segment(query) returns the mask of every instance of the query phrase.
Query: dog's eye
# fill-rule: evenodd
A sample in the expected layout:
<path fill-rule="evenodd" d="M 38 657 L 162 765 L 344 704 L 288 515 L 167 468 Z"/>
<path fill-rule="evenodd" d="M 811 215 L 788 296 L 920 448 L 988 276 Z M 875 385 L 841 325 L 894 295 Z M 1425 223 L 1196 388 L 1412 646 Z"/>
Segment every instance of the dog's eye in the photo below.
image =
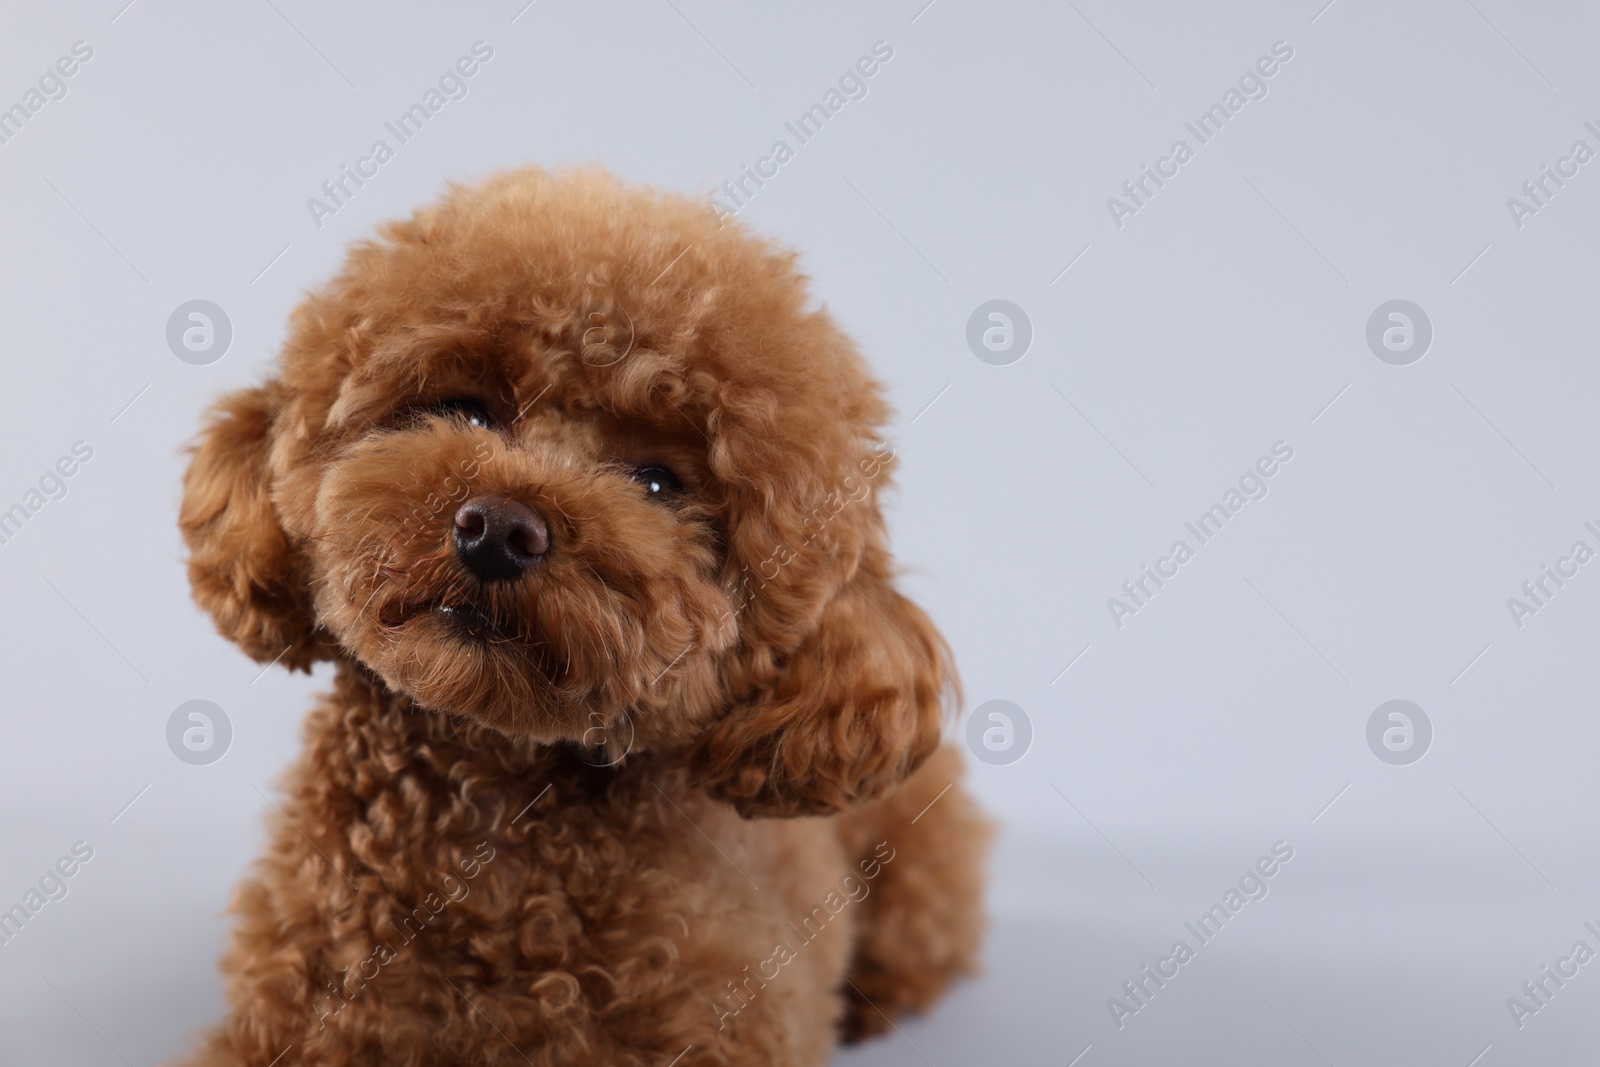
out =
<path fill-rule="evenodd" d="M 493 429 L 494 421 L 487 408 L 482 402 L 472 398 L 459 397 L 444 400 L 437 403 L 431 409 L 434 413 L 450 417 L 459 417 L 472 426 L 485 429 Z"/>
<path fill-rule="evenodd" d="M 649 466 L 636 469 L 632 476 L 634 481 L 644 486 L 650 498 L 660 498 L 682 491 L 682 485 L 678 478 L 668 469 L 657 466 Z"/>

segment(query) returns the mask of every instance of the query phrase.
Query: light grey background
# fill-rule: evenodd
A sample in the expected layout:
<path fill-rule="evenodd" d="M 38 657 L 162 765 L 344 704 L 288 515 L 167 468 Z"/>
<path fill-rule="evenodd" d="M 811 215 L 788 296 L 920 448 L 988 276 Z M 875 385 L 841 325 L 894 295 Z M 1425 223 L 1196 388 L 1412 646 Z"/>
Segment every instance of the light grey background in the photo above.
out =
<path fill-rule="evenodd" d="M 954 644 L 971 706 L 1004 698 L 1026 710 L 1034 740 L 1019 763 L 973 766 L 973 785 L 1004 828 L 994 862 L 986 972 L 900 1032 L 838 1057 L 846 1065 L 1080 1064 L 1565 1065 L 1596 1053 L 1600 962 L 1591 962 L 1519 1030 L 1505 1002 L 1600 922 L 1596 685 L 1600 562 L 1590 562 L 1519 629 L 1506 601 L 1600 522 L 1595 293 L 1600 161 L 1588 164 L 1519 228 L 1505 202 L 1600 120 L 1597 14 L 1589 4 L 1469 0 L 1190 4 L 901 2 L 762 5 L 693 0 L 407 5 L 109 3 L 13 8 L 0 35 L 0 105 L 9 105 L 79 39 L 94 56 L 0 153 L 6 248 L 0 260 L 0 509 L 81 439 L 95 455 L 0 553 L 0 904 L 9 906 L 80 838 L 95 856 L 0 954 L 0 1062 L 151 1065 L 220 1013 L 221 907 L 263 838 L 275 776 L 296 751 L 299 717 L 325 679 L 262 670 L 219 639 L 188 599 L 175 523 L 181 448 L 210 397 L 261 377 L 291 307 L 373 225 L 502 166 L 600 162 L 631 179 L 703 195 L 754 161 L 877 40 L 895 55 L 741 213 L 757 228 L 801 249 L 818 295 L 863 345 L 897 403 L 902 477 L 891 520 L 909 586 Z M 471 85 L 319 230 L 304 203 L 480 38 L 495 50 Z M 1277 840 L 1295 859 L 1119 1031 L 1106 1002 L 1168 947 Z M 1116 627 L 1106 604 L 1278 440 L 1295 456 L 1139 613 Z M 1106 205 L 1279 40 L 1295 51 L 1254 100 L 1119 229 Z M 1433 321 L 1432 349 L 1409 367 L 1382 363 L 1365 343 L 1367 316 L 1390 299 L 1414 300 Z M 224 307 L 235 335 L 220 363 L 190 367 L 165 347 L 168 314 L 196 297 Z M 235 736 L 220 763 L 191 767 L 166 748 L 167 716 L 193 698 L 226 708 Z M 969 314 L 996 297 L 1023 307 L 1035 333 L 1026 357 L 1005 367 L 979 361 L 965 342 Z M 1392 767 L 1367 748 L 1368 715 L 1396 697 L 1425 708 L 1435 737 L 1421 762 Z"/>

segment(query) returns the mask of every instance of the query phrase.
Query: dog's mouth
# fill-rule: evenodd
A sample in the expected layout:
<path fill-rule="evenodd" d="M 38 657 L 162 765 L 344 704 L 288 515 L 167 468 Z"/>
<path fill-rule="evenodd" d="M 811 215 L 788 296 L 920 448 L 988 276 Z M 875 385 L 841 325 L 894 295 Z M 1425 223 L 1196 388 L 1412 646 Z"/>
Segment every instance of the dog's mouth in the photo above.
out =
<path fill-rule="evenodd" d="M 443 622 L 451 632 L 465 638 L 480 641 L 508 637 L 484 612 L 469 603 L 441 604 L 430 609 L 429 614 Z"/>
<path fill-rule="evenodd" d="M 487 644 L 523 643 L 529 639 L 516 628 L 507 626 L 484 608 L 463 597 L 453 596 L 443 599 L 432 599 L 395 605 L 380 615 L 383 625 L 394 633 L 414 625 L 420 625 L 444 632 L 462 641 Z"/>
<path fill-rule="evenodd" d="M 437 550 L 362 581 L 367 571 L 348 568 L 355 580 L 343 591 L 330 581 L 322 601 L 344 644 L 394 690 L 405 693 L 420 708 L 470 716 L 510 734 L 529 734 L 545 742 L 576 741 L 604 766 L 628 751 L 631 743 L 615 720 L 624 710 L 675 704 L 682 674 L 690 671 L 689 697 L 711 702 L 711 670 L 704 659 L 728 645 L 732 628 L 712 611 L 725 605 L 714 585 L 632 575 L 618 566 L 615 574 L 591 565 L 592 581 L 547 566 L 519 581 L 482 581 L 457 569 L 449 553 Z M 657 728 L 640 719 L 641 738 Z"/>

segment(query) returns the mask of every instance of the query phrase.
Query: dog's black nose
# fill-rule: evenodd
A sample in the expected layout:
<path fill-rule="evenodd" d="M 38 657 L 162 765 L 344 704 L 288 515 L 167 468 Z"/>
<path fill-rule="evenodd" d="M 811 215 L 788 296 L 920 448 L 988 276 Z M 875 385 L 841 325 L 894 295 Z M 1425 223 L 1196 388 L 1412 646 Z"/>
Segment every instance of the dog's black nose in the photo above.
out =
<path fill-rule="evenodd" d="M 465 502 L 455 514 L 453 536 L 456 553 L 462 564 L 483 582 L 517 578 L 527 568 L 538 562 L 549 549 L 550 541 L 548 529 L 541 517 L 529 507 L 516 501 L 504 498 L 478 497 Z"/>

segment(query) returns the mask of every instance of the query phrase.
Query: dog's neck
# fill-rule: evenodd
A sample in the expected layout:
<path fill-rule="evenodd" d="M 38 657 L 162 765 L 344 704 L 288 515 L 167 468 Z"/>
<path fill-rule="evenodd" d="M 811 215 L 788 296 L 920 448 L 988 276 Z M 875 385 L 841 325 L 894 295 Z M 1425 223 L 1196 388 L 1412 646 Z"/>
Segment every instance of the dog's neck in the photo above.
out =
<path fill-rule="evenodd" d="M 561 782 L 567 791 L 600 792 L 649 762 L 659 774 L 664 768 L 660 760 L 635 756 L 614 767 L 597 767 L 583 760 L 576 746 L 544 744 L 504 734 L 462 716 L 432 711 L 389 689 L 375 674 L 354 660 L 342 659 L 337 664 L 333 689 L 307 721 L 308 757 L 348 791 L 361 795 L 402 787 L 405 780 L 423 781 L 461 796 L 475 790 L 516 794 L 530 783 Z"/>

